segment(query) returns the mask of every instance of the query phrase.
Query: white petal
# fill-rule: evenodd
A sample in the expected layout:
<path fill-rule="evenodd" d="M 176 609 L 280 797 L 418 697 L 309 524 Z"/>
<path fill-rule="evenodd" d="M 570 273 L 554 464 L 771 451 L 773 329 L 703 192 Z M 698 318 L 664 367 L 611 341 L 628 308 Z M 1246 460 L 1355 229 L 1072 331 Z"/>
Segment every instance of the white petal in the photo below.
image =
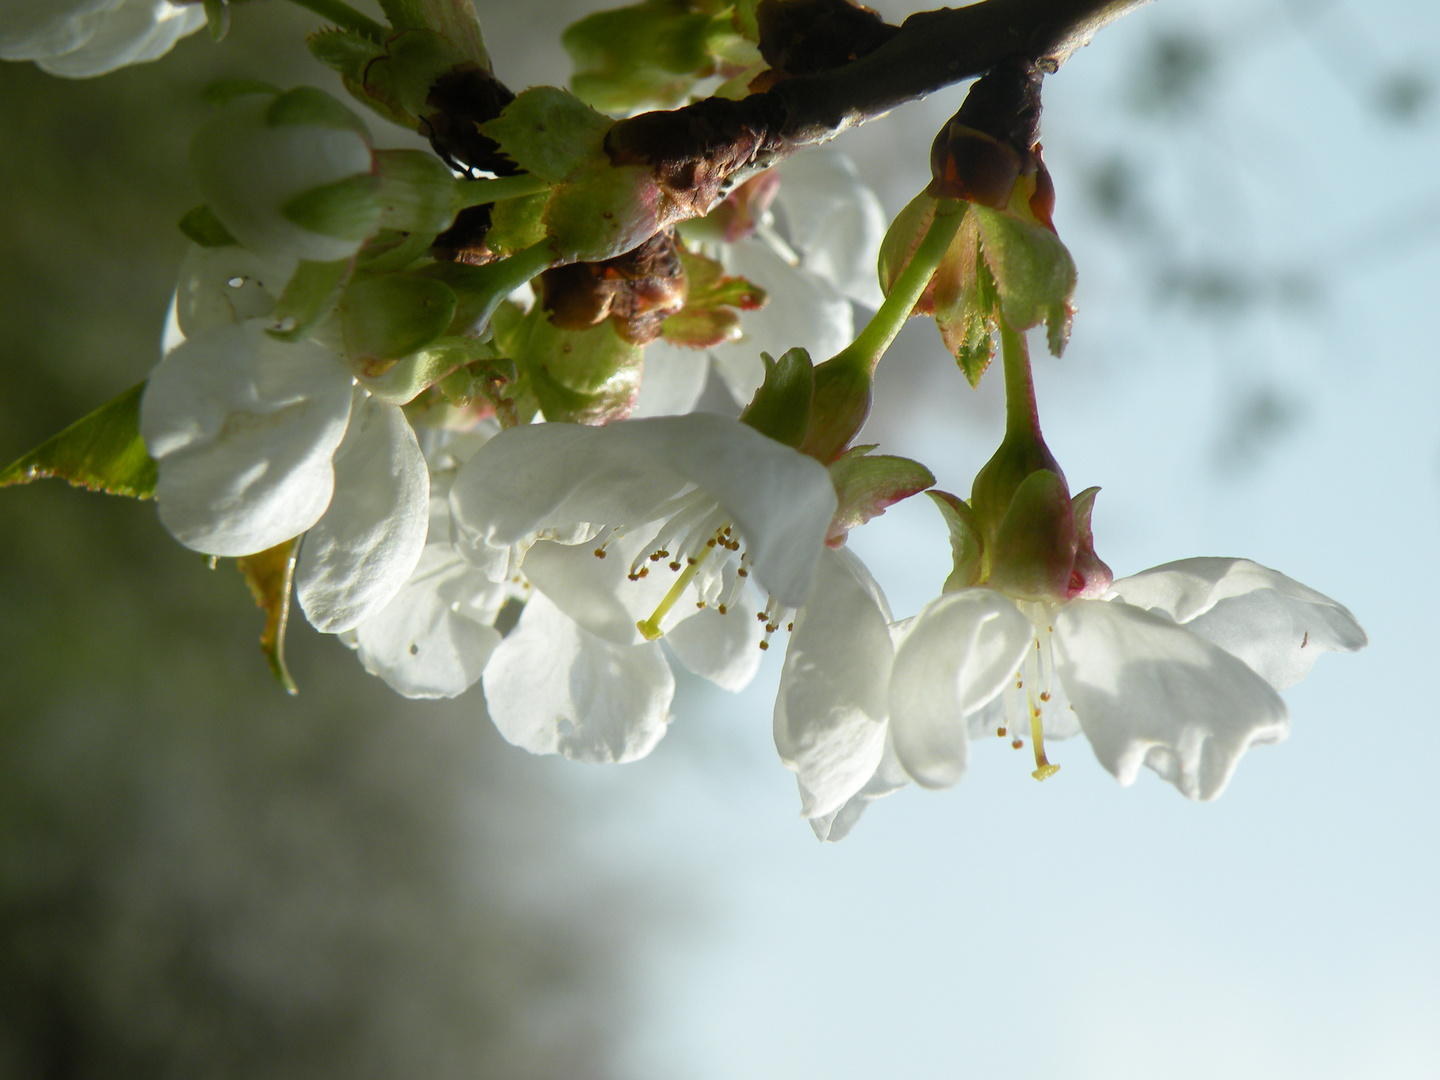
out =
<path fill-rule="evenodd" d="M 889 609 L 878 587 L 861 561 L 848 550 L 827 551 L 820 558 L 813 595 L 798 613 L 788 647 L 774 714 L 774 739 L 783 764 L 796 773 L 802 797 L 802 815 L 813 819 L 837 812 L 874 774 L 885 746 L 888 688 L 893 652 L 889 631 Z"/>
<path fill-rule="evenodd" d="M 712 608 L 694 611 L 665 634 L 664 639 L 678 660 L 686 669 L 731 692 L 743 690 L 754 678 L 764 654 L 759 647 L 764 628 L 748 605 L 738 601 L 736 607 L 723 614 Z"/>
<path fill-rule="evenodd" d="M 1240 660 L 1164 617 L 1120 601 L 1076 600 L 1055 615 L 1055 667 L 1098 759 L 1123 784 L 1131 784 L 1143 762 L 1191 799 L 1209 800 L 1221 794 L 1239 758 L 1250 745 L 1279 741 L 1289 732 L 1286 707 L 1272 688 Z"/>
<path fill-rule="evenodd" d="M 874 774 L 856 794 L 837 810 L 829 814 L 810 819 L 810 824 L 818 839 L 837 843 L 848 835 L 870 803 L 901 789 L 910 783 L 910 778 L 900 764 L 893 747 L 893 741 L 887 738 L 884 753 Z M 804 792 L 803 785 L 801 791 L 803 800 Z"/>
<path fill-rule="evenodd" d="M 293 274 L 297 261 L 292 257 L 266 257 L 239 246 L 208 248 L 193 244 L 182 261 L 177 283 L 176 313 L 180 329 L 185 337 L 195 337 L 219 326 L 242 323 L 252 318 L 262 318 L 271 314 L 276 300 Z"/>
<path fill-rule="evenodd" d="M 73 78 L 83 78 L 101 75 L 127 65 L 155 60 L 167 53 L 179 39 L 197 30 L 206 23 L 204 11 L 197 5 L 189 4 L 177 6 L 160 0 L 129 0 L 114 9 L 87 17 L 86 39 L 82 45 L 60 54 L 37 59 L 37 65 L 52 75 Z"/>
<path fill-rule="evenodd" d="M 883 299 L 876 270 L 880 245 L 887 227 L 887 218 L 876 194 L 861 181 L 852 162 L 842 153 L 830 148 L 818 148 L 787 158 L 778 168 L 781 179 L 776 201 L 783 214 L 789 238 L 802 257 L 802 265 L 854 301 L 876 309 Z"/>
<path fill-rule="evenodd" d="M 842 350 L 853 338 L 853 317 L 850 305 L 828 282 L 802 268 L 790 264 L 758 238 L 750 237 L 735 244 L 725 255 L 726 272 L 743 276 L 765 289 L 770 297 L 763 309 L 741 313 L 744 338 L 716 346 L 710 350 L 722 378 L 737 401 L 747 404 L 763 379 L 762 351 L 776 357 L 794 347 L 805 347 L 817 364 Z"/>
<path fill-rule="evenodd" d="M 664 340 L 656 340 L 645 348 L 643 376 L 638 398 L 629 415 L 633 419 L 664 415 L 679 415 L 691 412 L 702 395 L 711 363 L 706 351 L 672 345 Z"/>
<path fill-rule="evenodd" d="M 649 616 L 667 593 L 675 576 L 663 563 L 653 565 L 650 573 L 640 581 L 628 581 L 629 566 L 649 535 L 642 531 L 610 544 L 605 558 L 596 558 L 594 543 L 568 545 L 544 541 L 536 542 L 525 555 L 524 572 L 531 584 L 549 597 L 564 613 L 589 631 L 620 645 L 637 644 L 644 640 L 635 624 Z M 675 606 L 687 615 L 685 597 Z M 666 620 L 665 630 L 671 629 L 672 621 Z"/>
<path fill-rule="evenodd" d="M 892 736 L 898 758 L 907 772 L 919 783 L 930 788 L 954 785 L 964 773 L 968 754 L 968 728 L 971 715 L 990 704 L 1016 672 L 1034 642 L 1034 627 L 1012 602 L 993 590 L 975 587 L 944 595 L 923 608 L 897 651 L 891 676 L 889 701 Z"/>
<path fill-rule="evenodd" d="M 250 555 L 291 538 L 314 524 L 330 502 L 333 480 L 331 459 L 344 434 L 350 411 L 352 379 L 347 369 L 333 356 L 312 345 L 276 342 L 256 323 L 219 328 L 178 345 L 152 372 L 141 404 L 140 427 L 149 454 L 158 461 L 157 503 L 161 521 L 180 542 L 198 551 L 227 556 Z"/>
<path fill-rule="evenodd" d="M 99 24 L 96 13 L 103 13 L 122 5 L 126 0 L 6 0 L 0 22 L 0 60 L 29 60 L 66 53 L 80 47 L 93 36 Z"/>
<path fill-rule="evenodd" d="M 297 597 L 310 623 L 323 632 L 335 633 L 350 629 L 383 609 L 413 572 L 425 543 L 428 520 L 429 481 L 427 467 L 409 423 L 398 406 L 381 403 L 358 389 L 346 436 L 334 456 L 335 488 L 328 509 L 305 536 L 295 574 Z"/>
<path fill-rule="evenodd" d="M 493 438 L 460 471 L 451 492 L 451 507 L 462 555 L 481 557 L 487 548 L 508 546 L 541 529 L 573 527 L 585 523 L 621 525 L 653 521 L 673 498 L 694 484 L 713 497 L 743 536 L 759 579 L 782 604 L 798 607 L 808 593 L 816 560 L 837 501 L 826 470 L 819 463 L 737 421 L 707 413 L 619 422 L 602 429 L 568 424 L 540 424 L 510 429 Z"/>
<path fill-rule="evenodd" d="M 1326 651 L 1354 651 L 1367 644 L 1367 637 L 1350 612 L 1336 601 L 1279 573 L 1248 560 L 1229 558 L 1194 558 L 1166 564 L 1115 582 L 1111 591 L 1129 604 L 1165 613 L 1186 628 L 1239 658 L 1277 689 L 1287 689 L 1307 675 L 1320 653 Z"/>
<path fill-rule="evenodd" d="M 410 698 L 446 698 L 458 696 L 477 681 L 501 637 L 491 626 L 504 595 L 477 570 L 459 558 L 447 544 L 427 545 L 413 574 L 386 607 L 354 630 L 359 658 L 367 671 L 378 676 L 396 691 Z"/>
<path fill-rule="evenodd" d="M 507 741 L 536 754 L 559 753 L 578 761 L 621 763 L 645 756 L 665 733 L 675 682 L 658 643 L 619 647 L 584 630 L 539 593 L 530 599 L 515 629 L 498 645 L 485 670 L 483 684 L 491 718 Z"/>

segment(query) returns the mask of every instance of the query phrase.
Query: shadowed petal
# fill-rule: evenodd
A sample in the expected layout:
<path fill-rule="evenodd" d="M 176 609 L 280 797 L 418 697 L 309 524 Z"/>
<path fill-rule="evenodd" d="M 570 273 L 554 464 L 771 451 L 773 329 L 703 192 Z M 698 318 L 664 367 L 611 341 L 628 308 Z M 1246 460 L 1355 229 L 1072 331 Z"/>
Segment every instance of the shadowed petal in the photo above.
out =
<path fill-rule="evenodd" d="M 1367 637 L 1351 613 L 1336 601 L 1279 573 L 1248 560 L 1231 558 L 1193 558 L 1165 564 L 1113 583 L 1112 591 L 1128 604 L 1161 612 L 1245 662 L 1279 691 L 1303 680 L 1322 651 L 1355 651 L 1367 644 Z"/>
<path fill-rule="evenodd" d="M 874 775 L 885 745 L 888 682 L 893 654 L 888 624 L 890 613 L 878 586 L 860 560 L 844 548 L 821 555 L 812 599 L 799 611 L 788 647 L 774 714 L 774 737 L 782 762 L 797 774 L 802 800 L 802 816 L 820 818 L 837 812 Z"/>
<path fill-rule="evenodd" d="M 1009 599 L 991 589 L 973 588 L 946 594 L 923 609 L 897 650 L 891 676 L 889 700 L 892 738 L 900 763 L 917 782 L 930 788 L 951 786 L 959 780 L 967 763 L 969 718 L 997 697 L 1007 681 L 1013 677 L 1036 639 L 1032 624 Z"/>
<path fill-rule="evenodd" d="M 296 594 L 309 621 L 322 632 L 335 633 L 350 629 L 382 610 L 411 575 L 425 545 L 428 521 L 429 474 L 412 429 L 399 407 L 380 402 L 358 389 L 347 433 L 334 457 L 335 489 L 328 509 L 305 536 L 296 570 Z"/>
<path fill-rule="evenodd" d="M 180 542 L 198 551 L 225 556 L 252 554 L 289 539 L 311 527 L 329 505 L 333 483 L 332 457 L 345 432 L 351 407 L 351 375 L 335 357 L 314 345 L 281 343 L 268 337 L 259 323 L 220 327 L 179 344 L 152 372 L 141 403 L 140 429 L 148 452 L 158 461 L 157 501 L 161 521 Z"/>
<path fill-rule="evenodd" d="M 498 645 L 485 670 L 483 684 L 491 718 L 506 740 L 536 754 L 558 753 L 574 760 L 617 764 L 646 756 L 666 731 L 675 682 L 658 643 L 618 646 L 589 633 L 555 607 L 542 593 L 531 597 L 515 629 Z"/>
<path fill-rule="evenodd" d="M 1251 745 L 1279 741 L 1288 733 L 1288 716 L 1283 702 L 1272 688 L 1240 660 L 1164 617 L 1122 602 L 1076 600 L 1056 613 L 1054 635 L 1056 670 L 1097 758 L 1123 785 L 1131 783 L 1144 763 L 1191 799 L 1210 800 L 1221 794 L 1242 753 Z"/>

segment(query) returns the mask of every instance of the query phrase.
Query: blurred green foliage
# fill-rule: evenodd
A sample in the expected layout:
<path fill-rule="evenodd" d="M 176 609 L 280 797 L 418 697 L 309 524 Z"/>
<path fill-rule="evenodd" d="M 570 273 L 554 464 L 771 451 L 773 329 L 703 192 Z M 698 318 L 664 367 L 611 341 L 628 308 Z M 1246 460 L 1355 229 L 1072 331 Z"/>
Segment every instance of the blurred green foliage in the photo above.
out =
<path fill-rule="evenodd" d="M 366 675 L 338 642 L 292 626 L 292 666 L 302 693 L 290 700 L 274 683 L 256 644 L 263 620 L 231 562 L 212 570 L 160 528 L 152 503 L 94 495 L 49 480 L 0 492 L 0 1075 L 17 1080 L 93 1077 L 603 1077 L 622 1008 L 627 923 L 614 915 L 624 890 L 584 862 L 553 769 L 503 745 L 487 720 L 478 691 L 454 703 L 407 703 Z M 260 77 L 285 85 L 321 78 L 302 41 L 316 19 L 283 5 L 244 4 L 222 46 L 195 35 L 162 61 L 84 83 L 53 79 L 25 64 L 0 64 L 0 351 L 0 459 L 7 463 L 144 377 L 157 358 L 161 326 L 185 240 L 174 222 L 199 200 L 185 164 L 189 137 L 206 113 L 198 91 L 214 78 Z"/>

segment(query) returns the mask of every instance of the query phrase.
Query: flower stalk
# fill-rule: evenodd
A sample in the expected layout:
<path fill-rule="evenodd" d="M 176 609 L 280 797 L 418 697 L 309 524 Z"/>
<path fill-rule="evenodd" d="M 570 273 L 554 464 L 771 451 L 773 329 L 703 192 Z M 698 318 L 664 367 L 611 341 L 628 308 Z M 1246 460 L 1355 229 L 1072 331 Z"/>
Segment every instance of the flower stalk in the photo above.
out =
<path fill-rule="evenodd" d="M 941 199 L 937 204 L 931 224 L 905 269 L 897 278 L 881 306 L 853 342 L 828 362 L 835 367 L 853 366 L 872 376 L 878 364 L 923 295 L 955 236 L 963 218 L 965 204 L 957 200 Z"/>

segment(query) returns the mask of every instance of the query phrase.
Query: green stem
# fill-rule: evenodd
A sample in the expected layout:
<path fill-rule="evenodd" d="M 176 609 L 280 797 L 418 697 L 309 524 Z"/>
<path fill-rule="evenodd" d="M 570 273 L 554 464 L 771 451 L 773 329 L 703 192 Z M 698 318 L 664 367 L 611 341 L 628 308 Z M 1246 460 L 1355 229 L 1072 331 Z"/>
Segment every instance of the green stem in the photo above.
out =
<path fill-rule="evenodd" d="M 1023 334 L 1011 328 L 1002 316 L 998 319 L 1000 332 L 1006 395 L 1006 437 L 1029 434 L 1039 439 L 1041 435 L 1027 343 Z"/>
<path fill-rule="evenodd" d="M 882 305 L 854 341 L 829 362 L 837 367 L 853 365 L 861 367 L 871 374 L 923 295 L 958 231 L 966 205 L 962 200 L 938 200 L 930 226 L 907 266 L 895 280 Z"/>
<path fill-rule="evenodd" d="M 488 204 L 499 200 L 529 195 L 548 190 L 552 186 L 549 182 L 529 173 L 492 179 L 456 180 L 457 208 Z"/>
<path fill-rule="evenodd" d="M 342 0 L 290 0 L 297 5 L 311 11 L 343 28 L 347 29 L 373 42 L 381 43 L 387 32 L 386 27 L 351 7 Z"/>

